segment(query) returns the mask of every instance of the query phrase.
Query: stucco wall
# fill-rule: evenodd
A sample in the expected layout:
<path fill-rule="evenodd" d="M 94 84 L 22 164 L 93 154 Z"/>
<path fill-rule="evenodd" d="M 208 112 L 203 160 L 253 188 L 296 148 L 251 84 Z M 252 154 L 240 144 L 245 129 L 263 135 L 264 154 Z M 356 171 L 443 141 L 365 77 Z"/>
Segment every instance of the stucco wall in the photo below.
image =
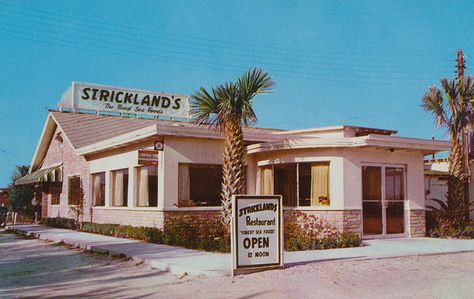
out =
<path fill-rule="evenodd" d="M 342 149 L 335 148 L 331 149 L 300 149 L 265 152 L 253 155 L 255 163 L 259 166 L 282 163 L 330 161 L 330 177 L 329 181 L 330 197 L 330 206 L 296 208 L 310 214 L 314 213 L 328 219 L 339 227 L 344 224 L 342 211 L 352 211 L 348 217 L 351 229 L 360 233 L 362 229 L 362 165 L 404 166 L 406 170 L 405 203 L 405 221 L 408 235 L 419 236 L 424 235 L 425 226 L 423 222 L 425 206 L 423 164 L 423 153 L 415 151 L 391 151 L 387 149 L 348 148 Z M 256 184 L 258 193 L 259 178 L 257 174 Z M 323 211 L 332 212 L 326 215 Z"/>
<path fill-rule="evenodd" d="M 306 149 L 304 150 L 293 150 L 277 151 L 261 153 L 255 155 L 254 161 L 259 166 L 283 163 L 308 162 L 330 162 L 329 177 L 330 207 L 317 207 L 311 208 L 317 210 L 340 210 L 344 209 L 344 159 L 343 155 L 344 153 L 342 149 Z M 255 182 L 257 193 L 259 192 L 259 172 Z"/>
<path fill-rule="evenodd" d="M 158 196 L 164 198 L 164 210 L 177 210 L 178 198 L 178 167 L 179 163 L 214 164 L 222 164 L 224 144 L 223 140 L 207 139 L 187 138 L 165 137 L 165 148 L 163 154 L 163 170 L 164 186 Z M 245 162 L 248 166 L 247 187 L 247 193 L 254 194 L 255 186 L 255 164 L 252 159 L 247 157 Z"/>
<path fill-rule="evenodd" d="M 344 195 L 345 201 L 344 206 L 348 209 L 362 209 L 362 165 L 375 164 L 383 164 L 387 166 L 395 164 L 404 165 L 406 168 L 406 195 L 407 203 L 406 208 L 413 209 L 425 209 L 424 196 L 423 154 L 420 152 L 397 151 L 391 152 L 389 150 L 347 149 L 344 152 L 344 171 L 346 179 L 344 183 Z"/>

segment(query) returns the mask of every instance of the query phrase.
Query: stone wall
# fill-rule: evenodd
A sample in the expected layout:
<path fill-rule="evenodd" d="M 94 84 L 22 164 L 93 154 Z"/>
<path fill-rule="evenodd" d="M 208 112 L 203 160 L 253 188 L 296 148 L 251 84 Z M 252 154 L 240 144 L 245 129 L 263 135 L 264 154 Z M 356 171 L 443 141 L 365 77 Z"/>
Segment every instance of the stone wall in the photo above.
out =
<path fill-rule="evenodd" d="M 312 215 L 325 221 L 333 225 L 341 232 L 351 231 L 356 233 L 362 235 L 362 210 L 307 210 L 299 210 L 297 211 L 305 214 L 309 216 Z M 284 211 L 289 212 L 290 210 Z"/>
<path fill-rule="evenodd" d="M 426 214 L 425 210 L 410 210 L 409 213 L 409 236 L 412 237 L 425 237 L 426 235 Z"/>
<path fill-rule="evenodd" d="M 168 211 L 164 212 L 164 220 L 165 224 L 169 221 L 174 219 L 181 218 L 190 218 L 196 220 L 196 221 L 201 220 L 213 220 L 217 218 L 220 219 L 221 214 L 220 210 L 204 211 L 201 210 L 197 211 L 183 210 L 185 211 Z"/>

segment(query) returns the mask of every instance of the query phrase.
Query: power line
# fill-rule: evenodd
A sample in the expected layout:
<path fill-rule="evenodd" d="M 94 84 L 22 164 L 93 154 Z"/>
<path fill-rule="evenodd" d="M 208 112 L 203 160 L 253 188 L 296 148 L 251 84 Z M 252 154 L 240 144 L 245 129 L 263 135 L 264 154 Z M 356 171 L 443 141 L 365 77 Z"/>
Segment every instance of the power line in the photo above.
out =
<path fill-rule="evenodd" d="M 95 38 L 88 38 L 86 39 L 80 35 L 74 34 L 67 34 L 51 30 L 43 30 L 42 31 L 64 36 L 68 39 L 60 39 L 63 41 L 76 43 L 85 41 L 90 42 L 92 41 L 100 44 L 106 44 L 105 47 L 101 45 L 100 47 L 110 50 L 122 50 L 124 46 L 132 49 L 126 49 L 126 51 L 136 54 L 146 55 L 150 55 L 149 53 L 141 51 L 142 50 L 160 51 L 160 48 L 141 46 L 127 45 L 114 41 L 107 41 Z M 160 57 L 171 58 L 175 58 L 176 54 L 206 58 L 214 60 L 219 60 L 221 65 L 233 67 L 240 67 L 240 65 L 228 64 L 226 59 L 204 55 L 195 54 L 191 54 L 184 52 L 177 52 L 169 54 L 171 52 L 167 51 L 163 51 L 167 53 L 167 55 L 159 54 Z M 267 64 L 270 68 L 283 67 L 290 69 L 294 68 L 299 69 L 305 69 L 310 70 L 305 72 L 300 70 L 296 71 L 292 70 L 286 70 L 287 73 L 292 73 L 310 75 L 314 74 L 313 69 L 305 68 L 300 68 L 297 66 L 291 66 L 279 64 Z M 385 76 L 385 79 L 400 80 L 413 80 L 406 76 L 401 77 L 393 76 Z M 352 75 L 349 78 L 370 79 L 378 79 L 379 77 Z M 334 68 L 330 69 L 317 67 L 317 71 L 321 70 L 333 72 L 338 70 Z M 23 25 L 19 25 L 14 29 L 23 28 L 31 30 L 35 30 L 37 29 Z M 42 38 L 51 38 L 53 37 L 43 35 Z M 24 34 L 24 33 L 17 30 L 13 31 L 17 33 Z M 120 47 L 109 47 L 109 45 L 116 45 Z M 358 72 L 358 70 L 349 70 L 349 72 Z M 34 35 L 41 37 L 38 32 Z M 0 24 L 6 25 L 5 22 L 0 22 Z M 348 70 L 342 70 L 340 71 L 348 72 Z M 136 51 L 137 47 L 140 51 Z M 204 62 L 203 60 L 198 62 Z"/>
<path fill-rule="evenodd" d="M 28 14 L 23 11 L 19 12 L 14 10 L 3 9 L 6 11 L 17 14 L 44 19 L 44 14 L 51 20 L 58 22 L 64 22 L 71 23 L 72 19 L 84 24 L 99 24 L 107 26 L 113 25 L 113 29 L 104 27 L 100 28 L 102 30 L 112 31 L 121 34 L 143 35 L 148 38 L 151 35 L 143 33 L 160 33 L 157 31 L 127 26 L 120 24 L 112 24 L 105 22 L 69 16 L 48 11 L 41 10 L 23 7 L 4 3 L 0 3 L 2 5 L 12 8 L 30 11 L 42 14 L 43 16 L 32 14 Z M 210 48 L 217 46 L 226 49 L 231 49 L 241 51 L 243 50 L 252 52 L 258 49 L 277 49 L 280 51 L 295 52 L 299 55 L 306 53 L 311 57 L 319 59 L 327 59 L 327 57 L 314 56 L 314 51 L 309 51 L 302 49 L 298 49 L 275 47 L 271 47 L 259 45 L 233 42 L 234 41 L 225 41 L 219 40 L 185 36 L 184 38 L 175 38 L 175 40 L 180 40 L 188 43 L 190 42 L 194 44 L 209 47 L 209 42 L 218 43 L 224 43 L 228 46 L 214 45 Z M 413 57 L 424 58 L 431 55 L 427 54 L 391 54 L 392 57 Z M 351 61 L 354 60 L 354 55 L 370 56 L 373 60 L 374 54 L 372 53 L 352 53 L 345 53 L 351 55 Z M 228 47 L 229 44 L 244 46 L 246 47 L 245 49 Z M 292 56 L 287 53 L 283 54 L 280 52 L 270 52 L 270 54 Z M 133 30 L 137 32 L 131 33 L 122 30 L 118 30 L 115 28 L 122 28 L 128 30 Z M 327 54 L 335 54 L 339 53 L 344 54 L 343 52 L 324 52 Z M 432 57 L 444 57 L 444 55 L 438 54 L 433 54 Z M 162 40 L 172 40 L 168 38 L 156 37 Z M 204 41 L 207 43 L 196 43 L 196 41 Z M 387 56 L 384 56 L 383 60 L 387 60 Z M 269 52 L 265 50 L 265 54 L 269 54 Z"/>
<path fill-rule="evenodd" d="M 108 47 L 101 47 L 101 49 L 105 49 L 111 51 L 110 54 L 143 59 L 148 60 L 151 58 L 157 58 L 164 62 L 201 68 L 205 67 L 206 68 L 231 72 L 240 72 L 244 69 L 252 67 L 252 64 L 242 65 L 218 64 L 217 66 L 209 62 L 198 61 L 192 62 L 184 62 L 179 60 L 179 57 L 145 53 L 144 52 L 127 50 Z M 341 78 L 346 78 L 349 80 L 341 80 L 330 78 L 324 78 L 301 76 L 302 75 L 317 75 L 317 74 L 306 72 L 296 72 L 288 70 L 284 71 L 269 67 L 265 70 L 273 72 L 274 76 L 281 76 L 285 78 L 298 79 L 303 79 L 313 81 L 320 81 L 338 83 L 357 83 L 375 85 L 390 85 L 395 86 L 399 85 L 408 86 L 420 86 L 416 83 L 386 82 L 359 81 L 354 79 L 379 79 L 379 77 L 357 76 L 338 76 Z M 40 36 L 22 32 L 13 32 L 0 27 L 0 30 L 11 36 L 18 37 L 31 41 L 45 44 L 49 46 L 53 44 L 63 47 L 91 51 L 97 53 L 104 54 L 103 52 L 99 51 L 95 48 L 91 48 L 90 44 L 85 44 L 80 41 L 74 41 L 54 38 L 49 36 L 47 40 L 38 39 Z M 165 59 L 176 59 L 175 61 L 171 62 Z M 394 80 L 398 78 L 392 78 L 388 77 L 387 79 Z M 292 73 L 296 75 L 291 75 Z"/>
<path fill-rule="evenodd" d="M 194 55 L 209 58 L 208 53 L 212 52 L 218 54 L 230 54 L 233 60 L 238 59 L 242 56 L 261 59 L 266 63 L 275 66 L 292 67 L 301 69 L 302 68 L 309 68 L 312 66 L 316 66 L 321 70 L 321 65 L 337 67 L 344 66 L 356 66 L 358 70 L 349 69 L 345 68 L 344 71 L 357 72 L 366 72 L 373 73 L 374 70 L 360 68 L 360 66 L 368 67 L 367 66 L 379 67 L 381 63 L 374 64 L 366 63 L 362 65 L 356 65 L 349 63 L 328 63 L 327 60 L 323 61 L 305 61 L 301 64 L 300 59 L 296 59 L 296 65 L 294 64 L 295 59 L 291 56 L 283 60 L 281 59 L 273 59 L 273 57 L 267 55 L 263 56 L 249 55 L 245 53 L 241 53 L 237 54 L 233 53 L 224 53 L 218 52 L 214 49 L 204 49 L 192 48 L 180 46 L 176 47 L 172 44 L 166 43 L 174 47 L 171 49 L 167 49 L 160 44 L 160 48 L 155 48 L 158 50 L 168 52 L 179 53 L 187 55 Z M 14 27 L 21 27 L 33 30 L 38 30 L 38 27 L 29 27 L 22 24 L 29 23 L 35 23 L 50 26 L 54 26 L 55 30 L 39 29 L 41 30 L 57 34 L 61 34 L 56 30 L 61 28 L 71 31 L 70 27 L 54 24 L 45 23 L 27 19 L 20 24 Z M 430 72 L 421 70 L 419 65 L 416 66 L 417 70 L 411 72 L 405 68 L 404 70 L 394 70 L 393 65 L 389 65 L 392 73 L 401 73 L 405 75 L 409 73 L 432 73 Z M 105 34 L 106 36 L 114 38 L 120 38 L 119 42 L 112 41 L 112 43 L 118 43 L 121 45 L 125 45 L 123 35 L 119 36 L 111 34 Z M 140 48 L 144 48 L 143 44 L 140 43 L 135 43 L 135 41 L 144 41 L 147 39 L 132 39 L 126 38 L 127 42 L 133 42 L 131 47 L 139 47 L 133 45 L 138 44 Z M 90 31 L 82 29 L 74 29 L 73 33 L 67 32 L 68 36 L 77 36 L 76 32 L 85 32 L 90 36 Z M 88 38 L 100 42 L 106 42 L 105 39 L 98 39 L 93 37 L 99 35 L 96 32 L 92 32 L 93 36 Z M 228 60 L 228 58 L 217 57 L 214 55 L 210 58 Z M 185 49 L 185 53 L 176 49 Z M 207 54 L 204 55 L 199 51 L 203 51 Z M 439 70 L 439 65 L 434 69 Z M 6 18 L 10 16 L 0 15 Z M 1 23 L 8 25 L 5 21 Z M 278 62 L 267 62 L 273 60 Z M 332 69 L 326 68 L 327 70 L 332 71 Z M 291 65 L 287 64 L 293 61 Z M 151 39 L 148 35 L 147 38 Z"/>

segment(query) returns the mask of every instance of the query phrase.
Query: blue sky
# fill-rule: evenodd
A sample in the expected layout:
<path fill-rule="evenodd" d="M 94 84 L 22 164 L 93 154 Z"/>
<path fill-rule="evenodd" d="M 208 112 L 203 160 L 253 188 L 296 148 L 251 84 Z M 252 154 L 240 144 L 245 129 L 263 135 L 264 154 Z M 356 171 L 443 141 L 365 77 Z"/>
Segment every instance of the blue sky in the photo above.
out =
<path fill-rule="evenodd" d="M 62 94 L 72 81 L 79 81 L 185 94 L 190 94 L 200 86 L 209 87 L 235 78 L 248 68 L 258 66 L 268 71 L 276 82 L 274 93 L 257 97 L 255 107 L 259 119 L 258 126 L 291 129 L 347 124 L 399 130 L 400 136 L 446 139 L 443 129 L 436 128 L 430 115 L 424 113 L 420 107 L 420 99 L 429 86 L 438 83 L 440 78 L 454 76 L 455 56 L 457 48 L 463 49 L 467 58 L 467 74 L 471 73 L 470 57 L 474 57 L 474 42 L 470 35 L 474 22 L 471 16 L 474 6 L 473 1 L 69 1 L 0 1 L 0 120 L 0 187 L 7 185 L 15 165 L 29 164 L 46 118 L 48 108 L 56 108 Z"/>

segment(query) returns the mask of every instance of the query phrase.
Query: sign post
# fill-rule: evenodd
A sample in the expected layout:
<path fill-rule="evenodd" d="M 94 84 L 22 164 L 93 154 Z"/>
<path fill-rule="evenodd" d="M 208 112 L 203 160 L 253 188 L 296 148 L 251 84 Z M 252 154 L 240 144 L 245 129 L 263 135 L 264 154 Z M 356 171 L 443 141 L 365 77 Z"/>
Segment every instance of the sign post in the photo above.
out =
<path fill-rule="evenodd" d="M 283 221 L 282 200 L 282 196 L 267 196 L 233 195 L 233 201 L 232 236 L 231 249 L 233 262 L 232 275 L 244 274 L 263 270 L 283 268 L 284 263 L 283 252 Z"/>

